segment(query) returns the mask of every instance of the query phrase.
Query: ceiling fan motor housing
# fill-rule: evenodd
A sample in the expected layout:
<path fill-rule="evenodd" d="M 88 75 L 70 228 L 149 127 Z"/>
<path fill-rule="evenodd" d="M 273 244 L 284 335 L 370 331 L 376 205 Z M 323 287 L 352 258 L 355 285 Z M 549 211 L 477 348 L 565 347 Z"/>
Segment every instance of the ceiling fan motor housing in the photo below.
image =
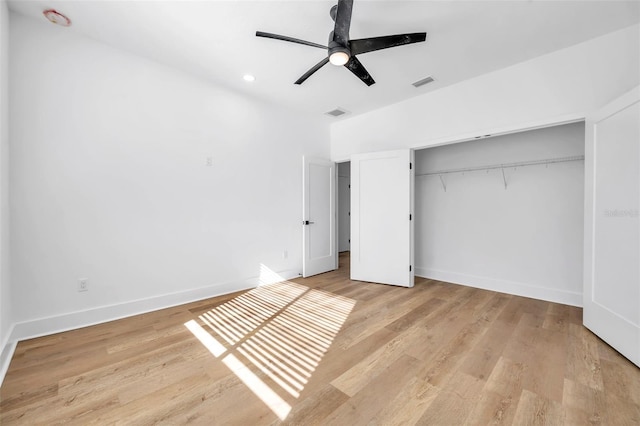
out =
<path fill-rule="evenodd" d="M 329 34 L 328 47 L 328 55 L 332 64 L 337 65 L 344 65 L 348 61 L 351 56 L 351 52 L 348 46 L 344 46 L 334 40 L 334 33 L 333 31 Z"/>

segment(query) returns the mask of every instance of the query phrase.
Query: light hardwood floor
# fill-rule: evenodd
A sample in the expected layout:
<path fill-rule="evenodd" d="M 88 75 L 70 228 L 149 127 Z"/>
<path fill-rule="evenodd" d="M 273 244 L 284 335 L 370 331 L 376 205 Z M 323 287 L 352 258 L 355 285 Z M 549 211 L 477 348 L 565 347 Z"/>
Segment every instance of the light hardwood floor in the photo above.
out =
<path fill-rule="evenodd" d="M 234 424 L 243 425 L 284 423 L 301 424 L 412 424 L 457 425 L 467 424 L 640 425 L 640 371 L 581 325 L 581 309 L 572 307 L 418 278 L 413 289 L 349 281 L 347 259 L 343 254 L 340 270 L 307 279 L 298 279 L 69 332 L 20 342 L 0 391 L 0 424 Z"/>

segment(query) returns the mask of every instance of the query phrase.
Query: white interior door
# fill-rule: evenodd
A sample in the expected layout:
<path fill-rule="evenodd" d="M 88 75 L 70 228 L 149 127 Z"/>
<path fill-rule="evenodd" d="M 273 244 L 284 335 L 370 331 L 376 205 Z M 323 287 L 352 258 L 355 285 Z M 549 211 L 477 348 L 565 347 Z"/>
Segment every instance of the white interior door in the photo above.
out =
<path fill-rule="evenodd" d="M 326 160 L 303 158 L 303 276 L 306 277 L 337 269 L 336 234 L 336 203 L 335 190 L 337 173 L 335 163 Z"/>
<path fill-rule="evenodd" d="M 640 367 L 640 231 L 639 220 L 640 196 L 640 86 L 634 90 L 603 108 L 587 120 L 585 155 L 585 254 L 583 316 L 584 325 L 634 363 Z"/>
<path fill-rule="evenodd" d="M 379 283 L 412 287 L 414 282 L 413 259 L 413 189 L 414 175 L 412 150 L 397 150 L 392 151 L 355 155 L 351 157 L 351 279 Z"/>

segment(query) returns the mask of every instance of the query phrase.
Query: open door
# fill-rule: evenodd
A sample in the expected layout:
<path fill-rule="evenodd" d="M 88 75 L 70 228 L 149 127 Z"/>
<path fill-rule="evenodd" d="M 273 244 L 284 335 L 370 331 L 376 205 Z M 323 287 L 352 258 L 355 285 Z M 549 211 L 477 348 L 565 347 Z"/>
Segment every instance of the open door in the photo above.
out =
<path fill-rule="evenodd" d="M 413 191 L 414 185 L 413 150 L 408 149 L 356 155 L 351 157 L 351 279 L 356 280 L 410 287 L 414 285 L 413 256 Z"/>
<path fill-rule="evenodd" d="M 640 366 L 640 180 L 640 86 L 600 110 L 587 120 L 585 155 L 585 236 L 583 319 L 584 325 L 635 364 Z"/>
<path fill-rule="evenodd" d="M 303 277 L 306 277 L 337 269 L 336 232 L 336 200 L 335 191 L 337 174 L 335 163 L 325 160 L 303 157 Z"/>

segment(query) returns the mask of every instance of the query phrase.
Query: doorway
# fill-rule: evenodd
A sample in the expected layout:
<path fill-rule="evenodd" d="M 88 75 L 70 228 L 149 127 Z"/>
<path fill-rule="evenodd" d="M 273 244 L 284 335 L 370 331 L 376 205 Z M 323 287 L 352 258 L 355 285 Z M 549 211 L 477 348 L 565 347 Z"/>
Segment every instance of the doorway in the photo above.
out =
<path fill-rule="evenodd" d="M 338 250 L 339 254 L 345 253 L 342 257 L 348 256 L 348 252 L 350 252 L 350 217 L 351 203 L 350 196 L 351 180 L 350 173 L 351 165 L 349 161 L 341 163 L 338 163 L 338 188 L 337 192 L 338 200 L 338 218 L 337 222 L 338 226 Z"/>

